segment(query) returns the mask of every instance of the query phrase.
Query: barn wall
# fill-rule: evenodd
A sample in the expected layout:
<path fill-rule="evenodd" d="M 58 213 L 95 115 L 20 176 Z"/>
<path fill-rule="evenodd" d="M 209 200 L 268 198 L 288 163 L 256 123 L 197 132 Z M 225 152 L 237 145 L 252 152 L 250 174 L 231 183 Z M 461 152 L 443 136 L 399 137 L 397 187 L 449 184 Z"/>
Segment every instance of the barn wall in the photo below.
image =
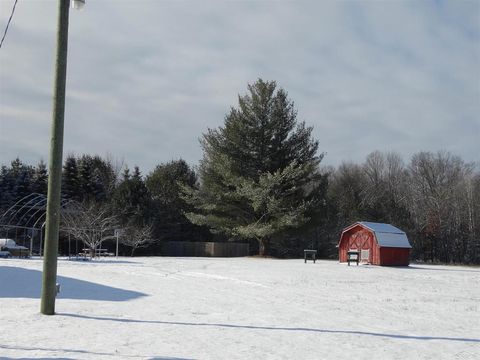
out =
<path fill-rule="evenodd" d="M 370 250 L 369 259 L 370 264 L 378 255 L 378 249 L 376 245 L 376 241 L 373 234 L 370 230 L 364 228 L 359 225 L 348 231 L 349 232 L 344 233 L 339 245 L 339 262 L 347 262 L 347 252 L 349 249 L 362 250 Z"/>
<path fill-rule="evenodd" d="M 392 266 L 409 266 L 409 261 L 410 249 L 406 248 L 391 248 L 382 247 L 380 250 L 380 263 L 377 265 Z"/>
<path fill-rule="evenodd" d="M 343 234 L 339 244 L 339 261 L 342 262 L 346 262 L 347 260 L 347 252 L 348 246 L 349 234 Z"/>

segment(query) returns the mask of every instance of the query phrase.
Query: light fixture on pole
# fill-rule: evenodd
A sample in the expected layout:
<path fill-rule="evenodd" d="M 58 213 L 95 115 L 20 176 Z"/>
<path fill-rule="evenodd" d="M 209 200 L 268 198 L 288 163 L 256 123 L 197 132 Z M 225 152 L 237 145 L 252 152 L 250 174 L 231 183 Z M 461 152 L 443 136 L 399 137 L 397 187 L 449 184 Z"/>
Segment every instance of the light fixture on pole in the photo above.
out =
<path fill-rule="evenodd" d="M 85 0 L 73 0 L 72 3 L 72 8 L 79 10 L 82 10 L 84 8 L 85 4 Z"/>
<path fill-rule="evenodd" d="M 53 116 L 51 134 L 47 204 L 46 219 L 45 242 L 42 281 L 41 304 L 41 313 L 47 315 L 53 315 L 55 312 L 55 298 L 58 291 L 57 281 L 56 283 L 57 271 L 58 242 L 60 215 L 61 190 L 62 172 L 63 142 L 66 80 L 69 12 L 70 0 L 58 0 L 57 53 L 56 51 L 54 90 L 53 101 Z M 83 6 L 86 0 L 73 0 L 72 5 L 76 8 L 75 3 L 81 2 Z"/>

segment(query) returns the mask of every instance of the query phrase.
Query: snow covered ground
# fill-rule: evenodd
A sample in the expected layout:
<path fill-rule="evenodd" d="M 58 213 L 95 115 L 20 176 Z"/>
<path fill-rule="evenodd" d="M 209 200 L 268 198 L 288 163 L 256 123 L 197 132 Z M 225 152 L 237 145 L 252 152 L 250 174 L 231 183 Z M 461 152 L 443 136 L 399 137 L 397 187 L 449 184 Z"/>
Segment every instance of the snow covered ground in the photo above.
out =
<path fill-rule="evenodd" d="M 0 358 L 129 359 L 417 359 L 480 359 L 480 268 L 471 267 L 414 265 L 407 268 L 395 268 L 347 265 L 331 261 L 304 264 L 302 260 L 281 260 L 250 258 L 157 258 L 108 259 L 85 262 L 59 260 L 58 274 L 62 289 L 56 303 L 57 316 L 39 315 L 39 300 L 42 262 L 38 259 L 0 259 Z"/>

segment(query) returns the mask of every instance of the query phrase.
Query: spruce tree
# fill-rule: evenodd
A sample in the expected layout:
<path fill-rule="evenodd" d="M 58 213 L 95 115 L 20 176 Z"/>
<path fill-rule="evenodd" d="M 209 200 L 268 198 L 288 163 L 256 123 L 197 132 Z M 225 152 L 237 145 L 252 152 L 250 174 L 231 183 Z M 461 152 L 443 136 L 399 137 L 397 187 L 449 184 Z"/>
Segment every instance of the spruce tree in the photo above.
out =
<path fill-rule="evenodd" d="M 126 166 L 122 174 L 122 177 L 123 181 L 129 180 L 131 178 L 130 171 L 128 167 L 129 166 Z"/>
<path fill-rule="evenodd" d="M 32 181 L 33 173 L 33 167 L 23 164 L 21 160 L 17 157 L 16 159 L 11 162 L 10 168 L 4 168 L 5 174 L 3 175 L 5 184 L 4 185 L 6 191 L 8 192 L 7 197 L 10 199 L 11 205 L 17 201 L 30 194 L 31 190 Z"/>
<path fill-rule="evenodd" d="M 182 209 L 185 205 L 180 196 L 180 184 L 185 184 L 193 187 L 197 181 L 195 173 L 183 159 L 182 159 L 158 165 L 146 178 L 146 185 L 150 192 L 153 199 L 166 206 L 173 207 L 177 210 Z"/>
<path fill-rule="evenodd" d="M 82 199 L 89 200 L 93 200 L 95 197 L 95 188 L 94 171 L 93 160 L 91 156 L 87 155 L 83 155 L 78 162 L 79 166 L 79 182 L 81 190 Z"/>
<path fill-rule="evenodd" d="M 14 204 L 16 197 L 14 190 L 14 178 L 10 170 L 7 166 L 2 166 L 0 173 L 0 211 L 5 211 Z"/>
<path fill-rule="evenodd" d="M 107 198 L 107 192 L 102 176 L 101 172 L 99 168 L 95 168 L 93 174 L 93 194 L 96 201 L 100 202 L 104 202 Z"/>
<path fill-rule="evenodd" d="M 117 180 L 117 176 L 115 171 L 112 162 L 108 157 L 104 159 L 97 155 L 92 158 L 93 171 L 93 175 L 95 191 L 95 195 L 98 200 L 109 200 L 115 188 Z"/>
<path fill-rule="evenodd" d="M 119 217 L 123 225 L 143 225 L 148 222 L 150 203 L 150 195 L 141 175 L 139 168 L 135 166 L 134 173 L 131 177 L 127 168 L 124 172 L 123 180 L 115 190 L 112 199 L 112 206 L 115 212 Z"/>
<path fill-rule="evenodd" d="M 154 234 L 160 239 L 167 238 L 171 241 L 174 240 L 184 240 L 193 241 L 208 238 L 208 230 L 194 225 L 185 217 L 184 212 L 191 209 L 181 197 L 181 185 L 194 186 L 197 180 L 195 172 L 184 160 L 180 159 L 159 165 L 147 176 L 145 182 L 152 198 L 152 205 L 155 209 L 152 212 L 152 218 Z"/>
<path fill-rule="evenodd" d="M 45 195 L 47 194 L 48 182 L 48 174 L 46 165 L 43 161 L 43 160 L 39 162 L 37 166 L 34 170 L 33 179 L 32 190 L 33 192 Z"/>
<path fill-rule="evenodd" d="M 11 162 L 11 165 L 10 170 L 12 174 L 15 178 L 19 176 L 24 166 L 21 160 L 17 157 L 16 159 Z"/>
<path fill-rule="evenodd" d="M 258 241 L 260 255 L 267 255 L 269 243 L 291 230 L 307 224 L 317 209 L 322 206 L 324 198 L 324 180 L 317 168 L 324 154 L 317 154 L 318 142 L 311 138 L 312 127 L 306 127 L 304 122 L 297 122 L 297 112 L 283 89 L 277 89 L 276 83 L 259 80 L 254 84 L 248 86 L 249 94 L 239 97 L 239 106 L 230 110 L 225 119 L 224 126 L 214 130 L 208 130 L 201 140 L 204 155 L 199 167 L 200 185 L 198 189 L 184 187 L 185 200 L 196 209 L 185 215 L 195 224 L 206 225 L 215 233 L 222 233 L 232 239 L 237 238 Z"/>
<path fill-rule="evenodd" d="M 14 162 L 12 162 L 12 170 L 14 177 L 15 181 L 14 190 L 16 197 L 16 201 L 20 200 L 31 193 L 31 189 L 33 181 L 32 181 L 34 169 L 29 165 L 25 165 L 18 160 L 18 159 Z"/>
<path fill-rule="evenodd" d="M 70 154 L 66 157 L 63 168 L 62 183 L 62 197 L 67 199 L 78 200 L 82 200 L 82 194 L 80 185 L 78 165 L 77 160 L 75 156 Z"/>

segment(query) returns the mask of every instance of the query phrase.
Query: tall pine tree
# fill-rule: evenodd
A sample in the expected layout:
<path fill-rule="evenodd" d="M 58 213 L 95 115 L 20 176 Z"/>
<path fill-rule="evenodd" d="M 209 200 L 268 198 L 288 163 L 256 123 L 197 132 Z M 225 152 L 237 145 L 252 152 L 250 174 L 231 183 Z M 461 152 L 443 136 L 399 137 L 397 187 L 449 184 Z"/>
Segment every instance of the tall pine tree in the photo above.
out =
<path fill-rule="evenodd" d="M 318 142 L 311 138 L 312 127 L 306 127 L 304 122 L 297 122 L 297 112 L 283 89 L 277 89 L 276 83 L 259 80 L 254 84 L 249 86 L 247 95 L 239 97 L 239 107 L 232 109 L 225 119 L 224 126 L 214 130 L 208 130 L 201 140 L 204 156 L 199 167 L 200 185 L 198 189 L 184 187 L 185 199 L 196 209 L 185 215 L 195 224 L 208 226 L 212 232 L 225 234 L 231 239 L 241 239 L 256 240 L 259 245 L 259 255 L 266 255 L 270 243 L 291 229 L 300 227 L 308 223 L 314 213 L 323 203 L 324 193 L 323 178 L 317 167 L 324 154 L 317 155 Z"/>

